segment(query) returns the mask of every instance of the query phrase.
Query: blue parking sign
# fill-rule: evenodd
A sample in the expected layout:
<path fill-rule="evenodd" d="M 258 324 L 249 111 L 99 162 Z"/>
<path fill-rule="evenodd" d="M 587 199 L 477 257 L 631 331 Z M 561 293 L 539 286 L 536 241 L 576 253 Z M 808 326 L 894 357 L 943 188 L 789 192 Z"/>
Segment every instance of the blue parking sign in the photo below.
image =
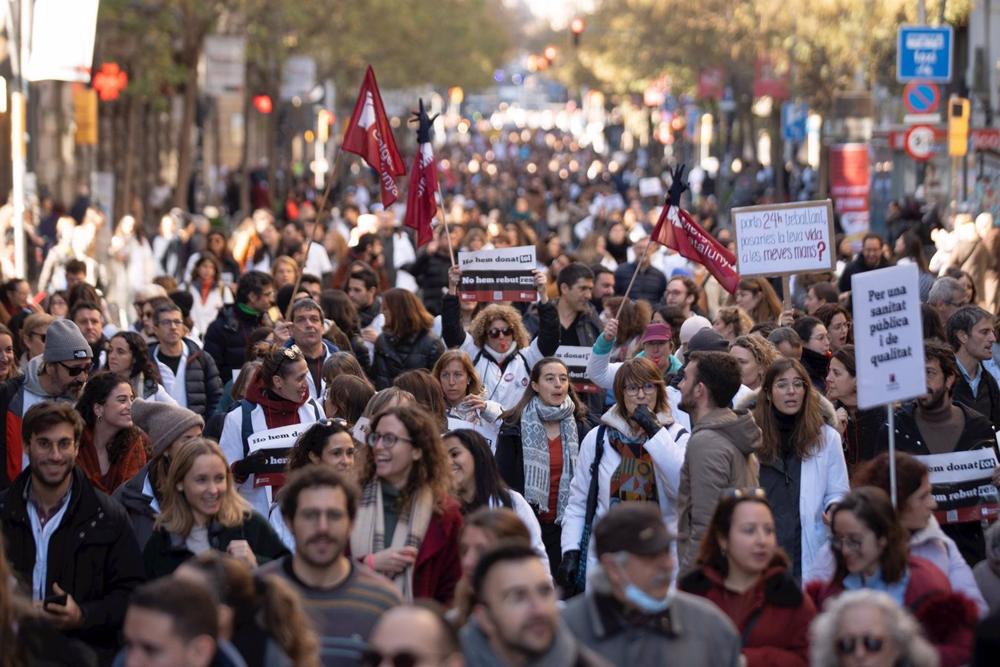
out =
<path fill-rule="evenodd" d="M 781 108 L 781 116 L 782 136 L 785 141 L 800 143 L 806 140 L 806 127 L 808 115 L 808 105 L 804 103 L 784 102 Z"/>
<path fill-rule="evenodd" d="M 897 43 L 897 81 L 904 82 L 916 80 L 947 83 L 951 80 L 952 70 L 953 30 L 951 26 L 934 27 L 924 26 L 904 25 L 899 28 Z"/>

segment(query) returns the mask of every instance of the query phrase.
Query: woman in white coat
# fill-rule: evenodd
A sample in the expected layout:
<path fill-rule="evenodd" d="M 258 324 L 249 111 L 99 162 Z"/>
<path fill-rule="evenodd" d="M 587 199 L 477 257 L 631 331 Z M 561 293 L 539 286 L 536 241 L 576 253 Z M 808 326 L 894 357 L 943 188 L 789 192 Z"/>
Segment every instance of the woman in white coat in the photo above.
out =
<path fill-rule="evenodd" d="M 800 581 L 814 580 L 817 556 L 829 537 L 826 514 L 829 508 L 849 491 L 848 475 L 839 433 L 825 422 L 818 395 L 811 383 L 807 372 L 798 360 L 780 358 L 767 370 L 753 413 L 757 425 L 761 428 L 763 447 L 758 453 L 760 461 L 760 484 L 771 501 L 779 544 L 789 557 L 791 574 Z"/>
<path fill-rule="evenodd" d="M 587 572 L 596 569 L 597 560 L 591 535 L 591 529 L 612 504 L 620 502 L 656 502 L 668 528 L 676 532 L 678 488 L 689 432 L 672 419 L 662 374 L 651 360 L 640 357 L 621 363 L 612 386 L 615 403 L 601 418 L 600 426 L 590 431 L 581 444 L 562 524 L 562 559 L 557 578 L 568 598 L 584 587 Z"/>
<path fill-rule="evenodd" d="M 220 445 L 232 469 L 241 495 L 250 502 L 254 510 L 266 517 L 273 498 L 272 486 L 283 480 L 284 458 L 268 454 L 269 448 L 290 449 L 307 426 L 325 417 L 320 403 L 309 396 L 308 368 L 302 352 L 297 346 L 285 347 L 273 344 L 261 358 L 261 366 L 247 388 L 246 398 L 226 416 L 220 440 Z M 256 443 L 261 444 L 251 454 L 251 447 Z"/>

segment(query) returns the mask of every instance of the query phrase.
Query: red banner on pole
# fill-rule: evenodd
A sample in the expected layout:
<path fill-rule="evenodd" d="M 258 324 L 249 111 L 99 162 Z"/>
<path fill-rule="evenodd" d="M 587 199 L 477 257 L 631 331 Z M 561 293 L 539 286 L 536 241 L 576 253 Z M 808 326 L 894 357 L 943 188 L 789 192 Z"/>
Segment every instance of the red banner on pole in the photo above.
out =
<path fill-rule="evenodd" d="M 396 178 L 405 174 L 405 166 L 396 146 L 392 132 L 376 82 L 373 70 L 369 65 L 351 117 L 344 134 L 342 149 L 361 156 L 378 175 L 383 206 L 388 207 L 398 199 L 399 191 Z"/>
<path fill-rule="evenodd" d="M 676 251 L 684 257 L 703 265 L 729 293 L 733 294 L 738 288 L 740 277 L 736 267 L 736 257 L 716 239 L 708 233 L 683 209 L 673 206 L 668 202 L 664 207 L 659 219 L 651 235 L 651 239 Z"/>

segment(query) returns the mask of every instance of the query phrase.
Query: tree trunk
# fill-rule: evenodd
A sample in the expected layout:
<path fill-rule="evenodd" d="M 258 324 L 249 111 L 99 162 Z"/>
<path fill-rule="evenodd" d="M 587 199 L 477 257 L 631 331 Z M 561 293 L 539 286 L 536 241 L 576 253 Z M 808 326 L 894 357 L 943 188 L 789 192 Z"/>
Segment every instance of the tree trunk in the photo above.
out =
<path fill-rule="evenodd" d="M 198 90 L 197 81 L 197 55 L 187 65 L 187 79 L 185 84 L 182 113 L 177 142 L 178 149 L 176 187 L 174 197 L 174 206 L 186 210 L 192 170 L 193 149 L 191 135 L 195 120 Z M 201 48 L 196 48 L 195 54 L 199 52 Z"/>
<path fill-rule="evenodd" d="M 251 132 L 251 114 L 252 110 L 250 89 L 249 85 L 251 72 L 248 58 L 245 73 L 245 79 L 243 103 L 243 132 L 241 152 L 240 203 L 240 212 L 245 217 L 251 215 L 250 204 L 250 154 L 249 147 Z"/>
<path fill-rule="evenodd" d="M 122 173 L 120 202 L 116 208 L 123 213 L 129 213 L 133 210 L 132 203 L 134 184 L 134 178 L 137 134 L 141 104 L 135 97 L 129 97 L 127 101 L 126 134 L 124 161 Z"/>

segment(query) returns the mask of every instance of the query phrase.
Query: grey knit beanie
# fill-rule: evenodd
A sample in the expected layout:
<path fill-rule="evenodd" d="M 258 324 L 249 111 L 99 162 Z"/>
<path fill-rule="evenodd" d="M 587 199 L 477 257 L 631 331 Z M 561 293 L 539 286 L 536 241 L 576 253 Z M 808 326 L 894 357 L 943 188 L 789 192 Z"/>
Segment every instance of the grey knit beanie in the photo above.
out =
<path fill-rule="evenodd" d="M 76 360 L 91 359 L 93 355 L 92 349 L 76 324 L 68 319 L 61 318 L 52 322 L 47 329 L 43 357 L 43 361 L 47 363 L 72 361 Z"/>
<path fill-rule="evenodd" d="M 204 421 L 202 417 L 186 408 L 171 404 L 137 399 L 132 404 L 132 413 L 133 423 L 149 435 L 152 451 L 152 458 L 156 458 L 162 454 L 187 430 L 195 426 L 204 427 Z"/>

